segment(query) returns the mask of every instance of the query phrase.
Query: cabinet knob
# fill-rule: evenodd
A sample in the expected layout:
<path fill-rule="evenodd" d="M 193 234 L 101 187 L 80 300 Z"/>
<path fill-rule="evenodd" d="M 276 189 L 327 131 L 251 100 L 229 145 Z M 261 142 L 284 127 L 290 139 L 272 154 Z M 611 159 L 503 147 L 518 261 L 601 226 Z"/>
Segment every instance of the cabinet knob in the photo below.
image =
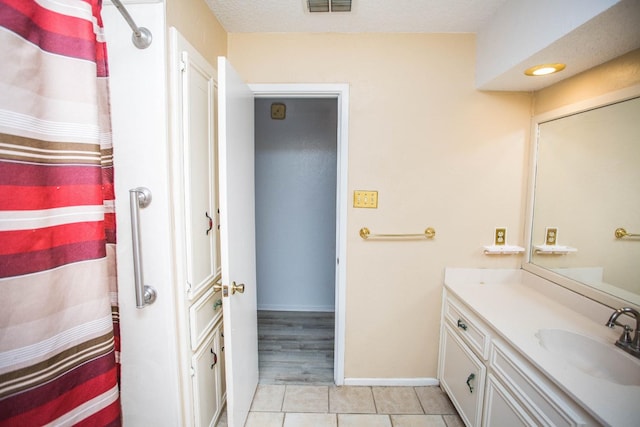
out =
<path fill-rule="evenodd" d="M 458 327 L 466 331 L 467 330 L 467 326 L 462 320 L 458 319 L 457 324 Z"/>

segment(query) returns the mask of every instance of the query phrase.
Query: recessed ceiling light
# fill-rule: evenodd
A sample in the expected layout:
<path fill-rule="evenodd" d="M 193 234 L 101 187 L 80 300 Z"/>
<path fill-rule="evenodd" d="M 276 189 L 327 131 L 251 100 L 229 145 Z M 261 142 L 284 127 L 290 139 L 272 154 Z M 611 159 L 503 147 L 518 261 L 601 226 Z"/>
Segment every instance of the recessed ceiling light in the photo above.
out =
<path fill-rule="evenodd" d="M 524 71 L 524 74 L 528 76 L 541 76 L 550 74 L 558 72 L 564 70 L 566 67 L 566 65 L 561 63 L 549 63 L 547 64 L 542 64 L 531 67 Z"/>

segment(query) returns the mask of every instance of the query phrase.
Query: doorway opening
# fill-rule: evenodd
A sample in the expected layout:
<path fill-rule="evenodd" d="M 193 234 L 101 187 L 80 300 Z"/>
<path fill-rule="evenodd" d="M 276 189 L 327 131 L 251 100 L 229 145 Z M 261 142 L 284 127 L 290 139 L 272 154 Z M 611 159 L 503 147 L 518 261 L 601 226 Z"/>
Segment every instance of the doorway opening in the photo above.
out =
<path fill-rule="evenodd" d="M 333 98 L 260 98 L 255 100 L 255 183 L 258 338 L 260 377 L 261 383 L 333 383 L 333 372 L 336 251 L 337 100 Z"/>
<path fill-rule="evenodd" d="M 260 379 L 261 383 L 328 383 L 343 384 L 344 348 L 344 277 L 346 213 L 346 134 L 348 91 L 347 85 L 251 85 L 255 98 L 256 242 Z"/>

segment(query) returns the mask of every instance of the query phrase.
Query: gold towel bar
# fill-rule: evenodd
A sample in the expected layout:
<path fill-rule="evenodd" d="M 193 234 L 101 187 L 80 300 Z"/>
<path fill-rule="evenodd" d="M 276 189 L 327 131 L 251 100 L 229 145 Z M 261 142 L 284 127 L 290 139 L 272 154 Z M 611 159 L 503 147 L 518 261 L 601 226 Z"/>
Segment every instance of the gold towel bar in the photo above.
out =
<path fill-rule="evenodd" d="M 615 230 L 615 237 L 619 239 L 626 237 L 640 237 L 640 234 L 627 232 L 624 228 L 620 227 Z"/>
<path fill-rule="evenodd" d="M 368 228 L 362 227 L 359 232 L 360 237 L 365 240 L 370 237 L 391 238 L 412 238 L 419 237 L 430 238 L 434 238 L 436 233 L 435 228 L 429 227 L 421 234 L 372 234 Z"/>

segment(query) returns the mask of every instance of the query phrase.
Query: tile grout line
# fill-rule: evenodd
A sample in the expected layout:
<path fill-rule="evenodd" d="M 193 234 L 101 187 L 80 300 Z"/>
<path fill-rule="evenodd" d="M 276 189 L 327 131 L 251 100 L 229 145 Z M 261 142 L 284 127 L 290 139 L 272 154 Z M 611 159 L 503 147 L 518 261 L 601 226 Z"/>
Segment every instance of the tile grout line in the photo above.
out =
<path fill-rule="evenodd" d="M 380 413 L 378 411 L 378 407 L 377 402 L 375 397 L 375 393 L 373 391 L 373 387 L 369 386 L 368 387 L 371 394 L 374 406 L 375 412 L 376 414 Z"/>
<path fill-rule="evenodd" d="M 423 413 L 424 414 L 426 415 L 426 411 L 421 399 L 420 398 L 417 392 L 416 387 L 412 387 L 412 389 L 419 403 Z"/>

